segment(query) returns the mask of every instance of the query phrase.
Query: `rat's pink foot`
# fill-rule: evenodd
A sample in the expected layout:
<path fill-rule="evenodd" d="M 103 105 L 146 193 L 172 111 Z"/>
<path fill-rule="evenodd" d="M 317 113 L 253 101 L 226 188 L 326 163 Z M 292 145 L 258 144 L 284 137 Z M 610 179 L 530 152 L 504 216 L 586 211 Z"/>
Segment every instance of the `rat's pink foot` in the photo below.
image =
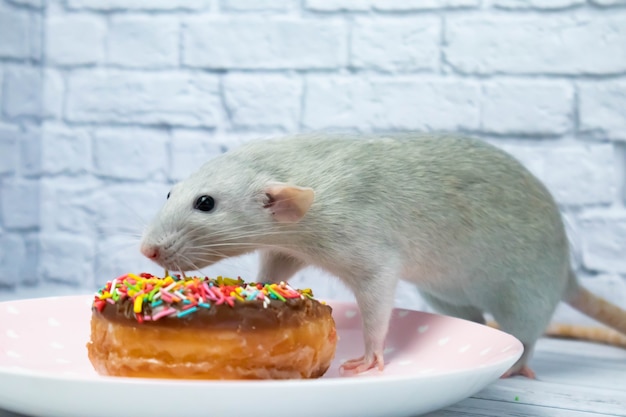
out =
<path fill-rule="evenodd" d="M 382 353 L 375 353 L 371 359 L 367 360 L 365 356 L 355 359 L 349 360 L 343 363 L 340 367 L 340 373 L 343 374 L 347 373 L 352 374 L 356 374 L 365 372 L 375 367 L 381 372 L 384 368 L 384 361 Z"/>
<path fill-rule="evenodd" d="M 536 376 L 533 370 L 528 367 L 527 365 L 523 365 L 522 367 L 516 370 L 517 369 L 512 368 L 508 370 L 505 374 L 500 377 L 503 378 L 507 378 L 518 375 L 524 376 L 530 379 L 536 379 Z"/>

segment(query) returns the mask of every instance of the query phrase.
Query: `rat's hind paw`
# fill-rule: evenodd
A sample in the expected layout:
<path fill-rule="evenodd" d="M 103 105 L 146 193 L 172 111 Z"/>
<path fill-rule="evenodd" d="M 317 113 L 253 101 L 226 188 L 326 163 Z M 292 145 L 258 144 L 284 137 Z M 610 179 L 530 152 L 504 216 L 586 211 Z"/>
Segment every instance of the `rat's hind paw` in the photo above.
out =
<path fill-rule="evenodd" d="M 536 379 L 536 377 L 535 372 L 526 365 L 524 365 L 516 369 L 516 367 L 515 366 L 509 369 L 506 373 L 501 376 L 501 378 L 507 378 L 519 375 L 524 376 L 530 379 Z"/>

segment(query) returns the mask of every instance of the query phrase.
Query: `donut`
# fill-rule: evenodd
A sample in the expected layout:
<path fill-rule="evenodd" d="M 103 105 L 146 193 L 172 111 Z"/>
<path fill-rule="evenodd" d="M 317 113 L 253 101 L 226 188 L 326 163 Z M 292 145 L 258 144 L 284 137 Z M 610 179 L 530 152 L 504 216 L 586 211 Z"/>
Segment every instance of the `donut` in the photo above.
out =
<path fill-rule="evenodd" d="M 129 273 L 108 282 L 95 293 L 91 308 L 91 334 L 87 346 L 89 360 L 98 374 L 112 376 L 179 379 L 299 379 L 318 378 L 327 371 L 335 353 L 337 338 L 331 307 L 315 299 L 310 289 L 295 289 L 285 283 L 246 283 L 241 279 L 174 276 L 157 277 L 147 273 L 137 274 Z"/>

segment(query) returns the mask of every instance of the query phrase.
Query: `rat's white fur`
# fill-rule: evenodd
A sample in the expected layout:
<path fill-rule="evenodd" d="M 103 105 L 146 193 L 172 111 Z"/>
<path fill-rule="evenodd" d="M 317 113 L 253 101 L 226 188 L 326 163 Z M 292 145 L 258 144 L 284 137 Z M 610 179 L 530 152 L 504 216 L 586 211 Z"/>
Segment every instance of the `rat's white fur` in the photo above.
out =
<path fill-rule="evenodd" d="M 560 212 L 548 191 L 530 172 L 506 153 L 479 140 L 447 136 L 421 136 L 354 138 L 323 135 L 311 135 L 250 143 L 206 163 L 198 171 L 172 189 L 171 196 L 144 236 L 144 247 L 159 248 L 158 263 L 171 270 L 195 270 L 222 259 L 255 250 L 262 250 L 260 280 L 286 280 L 305 265 L 315 265 L 340 278 L 352 289 L 363 314 L 366 352 L 360 365 L 382 364 L 382 351 L 398 279 L 414 282 L 431 306 L 443 313 L 484 323 L 483 312 L 491 313 L 502 329 L 520 338 L 527 350 L 511 372 L 522 372 L 537 338 L 543 333 L 559 300 L 572 300 L 579 309 L 591 313 L 587 305 L 601 302 L 592 297 L 581 303 L 581 292 L 569 265 L 569 250 Z M 298 222 L 277 222 L 265 206 L 267 185 L 276 182 L 314 189 L 315 201 Z M 192 209 L 196 197 L 206 194 L 215 198 L 216 208 L 208 213 Z M 611 325 L 626 334 L 626 313 L 613 306 Z M 607 319 L 601 314 L 595 315 L 600 320 Z"/>

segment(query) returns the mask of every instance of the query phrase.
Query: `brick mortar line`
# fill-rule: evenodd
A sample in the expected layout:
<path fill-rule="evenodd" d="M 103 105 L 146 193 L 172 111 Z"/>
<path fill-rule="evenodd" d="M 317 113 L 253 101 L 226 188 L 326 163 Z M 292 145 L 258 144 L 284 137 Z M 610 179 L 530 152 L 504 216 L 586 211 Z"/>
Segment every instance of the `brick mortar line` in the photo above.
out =
<path fill-rule="evenodd" d="M 247 68 L 243 67 L 213 68 L 186 65 L 176 66 L 167 66 L 155 68 L 123 66 L 106 62 L 90 64 L 70 64 L 66 65 L 50 64 L 40 64 L 36 62 L 17 61 L 0 57 L 0 65 L 8 64 L 6 68 L 23 65 L 39 68 L 66 71 L 70 76 L 74 73 L 85 71 L 104 72 L 108 71 L 132 74 L 142 73 L 155 74 L 168 73 L 168 72 L 193 75 L 193 73 L 221 75 L 226 74 L 246 74 L 271 75 L 288 74 L 342 76 L 363 76 L 396 79 L 405 79 L 413 77 L 417 80 L 424 80 L 424 76 L 430 77 L 425 80 L 447 79 L 472 80 L 479 81 L 504 80 L 521 81 L 525 80 L 562 81 L 626 81 L 626 71 L 604 74 L 569 74 L 565 73 L 555 74 L 543 72 L 531 73 L 521 73 L 499 72 L 487 74 L 458 72 L 450 73 L 441 72 L 437 70 L 415 70 L 405 71 L 383 70 L 374 68 L 354 67 L 348 64 L 340 67 L 323 69 L 273 68 Z M 455 69 L 444 58 L 445 63 L 451 70 Z"/>
<path fill-rule="evenodd" d="M 587 3 L 571 7 L 559 8 L 540 8 L 536 7 L 522 8 L 489 7 L 483 8 L 479 6 L 455 7 L 447 7 L 424 9 L 404 10 L 400 9 L 396 10 L 382 10 L 378 9 L 360 10 L 321 10 L 305 9 L 304 17 L 312 17 L 325 18 L 335 16 L 346 16 L 350 15 L 359 16 L 388 17 L 410 17 L 426 15 L 435 15 L 441 12 L 454 16 L 484 16 L 491 17 L 528 16 L 548 16 L 561 14 L 566 15 L 573 15 L 577 13 L 588 13 L 591 15 L 605 15 L 614 12 L 626 12 L 626 5 L 617 5 L 605 7 L 591 5 Z"/>
<path fill-rule="evenodd" d="M 618 178 L 618 189 L 616 193 L 616 206 L 626 211 L 626 141 L 624 142 L 615 142 L 613 146 L 616 158 L 616 174 Z"/>

